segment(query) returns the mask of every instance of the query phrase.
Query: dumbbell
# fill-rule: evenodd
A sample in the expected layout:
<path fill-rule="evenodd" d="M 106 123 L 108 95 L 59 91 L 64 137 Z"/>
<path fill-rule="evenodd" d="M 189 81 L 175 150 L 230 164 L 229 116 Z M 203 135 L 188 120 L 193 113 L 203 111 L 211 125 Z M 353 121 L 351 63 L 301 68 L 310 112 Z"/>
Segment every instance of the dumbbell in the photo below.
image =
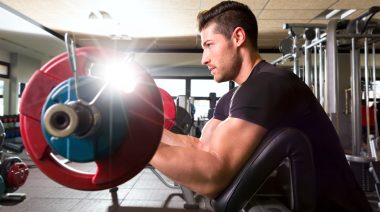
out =
<path fill-rule="evenodd" d="M 155 85 L 154 81 L 144 68 L 135 62 L 128 60 L 124 71 L 132 73 L 133 81 L 128 80 L 125 84 L 134 83 L 134 89 L 127 91 L 112 87 L 114 83 L 94 74 L 111 61 L 125 61 L 125 54 L 116 51 L 94 47 L 84 47 L 76 50 L 76 77 L 70 66 L 68 54 L 64 53 L 52 59 L 32 76 L 23 93 L 20 108 L 20 128 L 25 148 L 34 162 L 41 171 L 56 182 L 68 187 L 81 190 L 102 190 L 117 186 L 129 180 L 142 170 L 149 162 L 153 156 L 159 144 L 166 119 L 173 119 L 165 126 L 170 128 L 170 122 L 174 122 L 175 111 L 174 102 L 165 104 L 165 102 L 171 100 Z M 96 162 L 97 169 L 95 173 L 85 173 L 62 163 L 56 155 L 64 157 L 73 162 Z"/>
<path fill-rule="evenodd" d="M 3 160 L 0 166 L 0 173 L 2 180 L 4 188 L 5 188 L 2 194 L 6 193 L 10 193 L 14 192 L 25 183 L 29 174 L 29 170 L 28 166 L 17 156 L 7 157 L 4 161 Z"/>

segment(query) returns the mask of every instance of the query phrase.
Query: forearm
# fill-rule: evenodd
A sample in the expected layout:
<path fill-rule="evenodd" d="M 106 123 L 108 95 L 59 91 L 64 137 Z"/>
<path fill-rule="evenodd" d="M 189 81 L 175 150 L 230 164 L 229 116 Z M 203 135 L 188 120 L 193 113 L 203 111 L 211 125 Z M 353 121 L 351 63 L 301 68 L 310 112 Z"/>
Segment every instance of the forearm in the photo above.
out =
<path fill-rule="evenodd" d="M 198 148 L 200 147 L 200 143 L 198 138 L 192 136 L 186 135 L 176 134 L 169 131 L 165 129 L 163 132 L 162 139 L 161 137 L 161 142 L 169 145 L 172 146 L 189 147 Z"/>

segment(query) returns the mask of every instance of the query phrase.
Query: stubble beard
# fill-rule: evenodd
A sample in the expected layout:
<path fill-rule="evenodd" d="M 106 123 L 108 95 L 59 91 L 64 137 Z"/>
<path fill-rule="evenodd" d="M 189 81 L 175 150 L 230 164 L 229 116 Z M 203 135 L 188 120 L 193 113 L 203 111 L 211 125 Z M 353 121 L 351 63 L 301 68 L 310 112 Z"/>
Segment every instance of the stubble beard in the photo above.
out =
<path fill-rule="evenodd" d="M 232 81 L 235 80 L 239 73 L 241 68 L 242 62 L 241 58 L 240 58 L 236 55 L 228 59 L 232 61 L 233 61 L 230 65 L 229 67 L 224 68 L 224 70 L 218 77 L 217 73 L 215 76 L 214 74 L 214 80 L 219 83 L 228 81 Z"/>

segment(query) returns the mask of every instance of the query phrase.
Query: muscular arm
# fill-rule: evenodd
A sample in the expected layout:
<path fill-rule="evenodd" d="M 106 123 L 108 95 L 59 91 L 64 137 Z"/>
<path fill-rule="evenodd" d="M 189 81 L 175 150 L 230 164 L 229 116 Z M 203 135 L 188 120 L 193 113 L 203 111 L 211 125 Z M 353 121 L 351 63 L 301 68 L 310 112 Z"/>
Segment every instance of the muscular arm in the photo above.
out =
<path fill-rule="evenodd" d="M 161 144 L 151 162 L 151 164 L 163 173 L 178 183 L 187 187 L 194 191 L 209 197 L 214 197 L 223 189 L 227 186 L 255 149 L 261 140 L 266 131 L 263 127 L 237 118 L 228 118 L 224 121 L 212 119 L 206 127 L 200 140 L 200 145 L 169 145 L 164 136 Z M 187 144 L 196 141 L 191 139 L 186 138 L 182 135 L 178 136 L 171 133 L 166 134 L 172 139 L 180 139 L 175 143 Z M 197 148 L 189 148 L 190 146 Z M 178 141 L 182 139 L 185 141 Z"/>
<path fill-rule="evenodd" d="M 196 148 L 207 148 L 208 144 L 207 140 L 209 140 L 212 134 L 212 133 L 221 121 L 216 119 L 209 120 L 203 128 L 201 138 L 198 139 L 198 138 L 186 135 L 176 134 L 164 129 L 163 134 L 161 140 L 161 142 L 169 145 L 172 146 L 191 147 Z"/>
<path fill-rule="evenodd" d="M 162 143 L 172 146 L 185 147 L 189 147 L 198 148 L 199 144 L 199 140 L 198 138 L 186 135 L 176 134 L 164 129 L 163 134 L 161 140 Z"/>

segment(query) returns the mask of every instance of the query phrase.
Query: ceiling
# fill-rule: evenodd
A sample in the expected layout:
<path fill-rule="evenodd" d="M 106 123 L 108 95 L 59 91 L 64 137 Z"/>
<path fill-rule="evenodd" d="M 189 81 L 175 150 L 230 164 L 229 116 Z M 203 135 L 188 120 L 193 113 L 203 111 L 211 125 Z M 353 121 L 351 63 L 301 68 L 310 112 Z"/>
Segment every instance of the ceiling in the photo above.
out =
<path fill-rule="evenodd" d="M 173 49 L 200 50 L 200 43 L 196 23 L 196 17 L 198 12 L 209 8 L 221 1 L 215 0 L 110 0 L 105 1 L 97 0 L 0 0 L 2 4 L 18 12 L 21 16 L 26 17 L 62 35 L 67 31 L 73 32 L 77 41 L 80 45 L 113 45 L 122 49 Z M 259 31 L 259 49 L 277 49 L 280 41 L 287 36 L 287 32 L 282 27 L 284 23 L 318 23 L 327 24 L 328 20 L 315 18 L 326 9 L 357 9 L 347 19 L 358 17 L 372 6 L 380 6 L 380 0 L 248 0 L 239 0 L 251 8 L 258 19 Z M 90 12 L 107 12 L 111 18 L 105 19 L 89 19 Z M 118 40 L 109 39 L 114 35 Z M 380 18 L 380 14 L 376 14 L 375 18 Z"/>

